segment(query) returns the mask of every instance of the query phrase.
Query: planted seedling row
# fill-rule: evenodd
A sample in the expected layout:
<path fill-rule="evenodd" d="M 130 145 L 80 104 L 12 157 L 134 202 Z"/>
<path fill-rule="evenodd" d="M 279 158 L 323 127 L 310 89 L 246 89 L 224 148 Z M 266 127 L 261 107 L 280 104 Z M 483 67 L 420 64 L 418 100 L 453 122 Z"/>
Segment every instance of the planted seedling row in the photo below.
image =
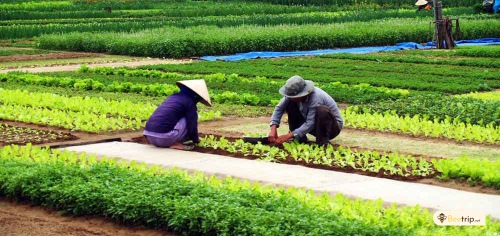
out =
<path fill-rule="evenodd" d="M 7 145 L 12 144 L 24 144 L 31 143 L 35 144 L 46 143 L 57 141 L 61 141 L 74 140 L 78 138 L 69 133 L 61 132 L 41 130 L 27 127 L 21 127 L 0 123 L 0 142 Z"/>
<path fill-rule="evenodd" d="M 494 161 L 469 158 L 464 156 L 456 159 L 435 159 L 427 160 L 420 157 L 375 151 L 358 151 L 343 147 L 335 147 L 331 145 L 324 147 L 313 144 L 300 144 L 296 142 L 284 143 L 282 147 L 251 143 L 245 142 L 241 139 L 230 141 L 224 137 L 217 138 L 211 134 L 202 139 L 198 145 L 205 148 L 220 149 L 232 154 L 240 154 L 244 156 L 252 156 L 265 161 L 304 165 L 310 167 L 351 172 L 356 171 L 364 174 L 381 177 L 410 180 L 422 178 L 461 179 L 466 180 L 474 184 L 480 184 L 500 189 L 500 176 L 498 172 L 500 168 L 500 159 Z"/>
<path fill-rule="evenodd" d="M 155 105 L 148 103 L 134 103 L 124 100 L 121 101 L 105 100 L 101 98 L 85 97 L 70 97 L 47 93 L 30 93 L 26 91 L 0 89 L 0 119 L 19 121 L 30 123 L 49 125 L 59 127 L 96 133 L 103 131 L 124 130 L 138 130 L 143 128 L 146 121 L 156 108 Z M 214 111 L 200 112 L 200 120 L 217 119 L 221 116 L 220 112 Z"/>

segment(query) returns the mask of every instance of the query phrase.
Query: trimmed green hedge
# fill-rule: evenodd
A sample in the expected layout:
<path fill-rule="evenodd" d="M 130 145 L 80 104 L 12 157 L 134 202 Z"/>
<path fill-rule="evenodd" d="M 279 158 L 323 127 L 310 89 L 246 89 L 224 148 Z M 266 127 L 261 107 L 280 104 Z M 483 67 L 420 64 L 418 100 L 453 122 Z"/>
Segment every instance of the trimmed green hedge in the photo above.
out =
<path fill-rule="evenodd" d="M 210 26 L 201 26 L 182 29 L 172 27 L 150 30 L 146 30 L 134 33 L 72 33 L 60 35 L 44 35 L 39 38 L 39 48 L 75 51 L 102 52 L 113 54 L 158 57 L 171 57 L 178 58 L 196 56 L 233 54 L 238 52 L 259 51 L 282 51 L 305 50 L 344 47 L 352 47 L 382 45 L 393 45 L 399 42 L 411 41 L 418 42 L 426 42 L 431 39 L 432 31 L 425 20 L 405 19 L 390 19 L 378 21 L 320 25 L 316 24 L 296 26 L 288 25 L 264 27 L 258 26 L 246 26 L 222 28 Z M 470 20 L 461 23 L 462 37 L 468 38 L 500 37 L 500 20 Z"/>

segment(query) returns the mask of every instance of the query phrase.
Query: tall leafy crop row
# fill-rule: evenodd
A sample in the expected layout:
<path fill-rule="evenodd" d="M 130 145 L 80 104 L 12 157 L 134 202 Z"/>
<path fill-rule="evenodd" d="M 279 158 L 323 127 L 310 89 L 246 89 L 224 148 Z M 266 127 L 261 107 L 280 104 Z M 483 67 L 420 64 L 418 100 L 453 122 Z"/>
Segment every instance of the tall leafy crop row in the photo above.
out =
<path fill-rule="evenodd" d="M 500 88 L 500 80 L 498 76 L 500 69 L 496 68 L 483 68 L 472 66 L 459 66 L 453 65 L 429 66 L 428 64 L 416 62 L 412 63 L 388 62 L 382 60 L 374 60 L 368 61 L 350 57 L 343 59 L 324 57 L 313 57 L 305 59 L 288 58 L 273 60 L 250 60 L 234 62 L 217 63 L 209 62 L 194 63 L 179 65 L 161 65 L 143 66 L 143 68 L 183 73 L 235 73 L 245 76 L 265 76 L 269 78 L 285 79 L 296 74 L 316 82 L 332 82 L 336 81 L 349 84 L 367 83 L 376 86 L 383 86 L 391 88 L 400 88 L 432 92 L 457 94 L 478 91 L 486 91 L 496 88 Z M 440 60 L 440 57 L 433 60 Z M 490 61 L 496 60 L 486 59 Z"/>
<path fill-rule="evenodd" d="M 340 12 L 326 12 L 304 13 L 280 14 L 271 15 L 267 14 L 240 15 L 197 17 L 198 18 L 168 17 L 130 18 L 105 18 L 101 19 L 97 18 L 70 20 L 66 19 L 58 20 L 46 20 L 1 22 L 0 31 L 0 36 L 5 39 L 20 38 L 30 38 L 44 34 L 78 32 L 135 32 L 141 30 L 170 26 L 183 28 L 204 25 L 209 25 L 221 27 L 231 27 L 245 25 L 255 25 L 266 26 L 288 24 L 298 25 L 317 24 L 326 24 L 346 22 L 350 22 L 369 21 L 377 19 L 394 18 L 415 18 L 415 14 L 413 10 L 390 10 L 388 11 L 367 11 L 362 14 L 356 11 Z M 429 21 L 431 15 L 425 15 Z"/>
<path fill-rule="evenodd" d="M 275 189 L 228 178 L 222 181 L 212 177 L 205 177 L 199 174 L 190 177 L 186 172 L 175 170 L 165 170 L 157 166 L 149 167 L 145 165 L 106 159 L 97 161 L 95 156 L 81 155 L 72 152 L 42 149 L 35 147 L 8 146 L 0 150 L 0 195 L 12 198 L 30 200 L 33 204 L 48 206 L 65 213 L 81 215 L 98 215 L 124 223 L 168 230 L 188 235 L 226 234 L 233 235 L 294 235 L 299 234 L 322 235 L 434 235 L 454 234 L 487 235 L 500 230 L 500 223 L 487 219 L 487 226 L 479 227 L 443 227 L 435 225 L 432 220 L 432 214 L 418 206 L 412 207 L 383 206 L 382 200 L 371 201 L 351 200 L 339 194 L 334 197 L 326 195 L 318 196 L 313 193 L 297 189 Z"/>
<path fill-rule="evenodd" d="M 387 7 L 396 6 L 403 6 L 414 5 L 415 1 L 411 0 L 311 0 L 307 1 L 297 0 L 248 0 L 254 2 L 263 2 L 276 4 L 289 5 L 329 5 L 346 6 L 344 5 L 355 6 L 365 5 L 374 6 L 389 6 Z M 471 6 L 477 3 L 477 1 L 471 0 L 441 0 L 443 6 Z M 239 0 L 216 0 L 214 1 L 230 2 Z"/>
<path fill-rule="evenodd" d="M 500 62 L 497 60 L 493 60 L 490 58 L 483 58 L 489 56 L 491 53 L 500 54 L 500 49 L 495 49 L 498 47 L 492 47 L 492 50 L 485 50 L 480 53 L 476 52 L 480 50 L 474 50 L 476 53 L 474 57 L 469 57 L 472 55 L 466 52 L 462 53 L 460 46 L 454 50 L 456 51 L 446 53 L 446 55 L 442 55 L 433 50 L 422 50 L 426 53 L 421 55 L 416 55 L 405 52 L 404 54 L 387 52 L 386 53 L 368 54 L 336 54 L 324 55 L 320 57 L 340 59 L 347 59 L 363 61 L 392 62 L 415 64 L 438 65 L 452 65 L 472 67 L 478 67 L 493 68 L 497 69 L 500 68 Z M 415 50 L 416 53 L 421 50 Z"/>
<path fill-rule="evenodd" d="M 205 79 L 211 90 L 221 91 L 220 93 L 227 91 L 233 91 L 241 94 L 252 92 L 259 95 L 260 100 L 259 105 L 275 105 L 281 96 L 275 92 L 283 85 L 284 81 L 258 76 L 254 78 L 247 78 L 233 74 L 226 75 L 221 73 L 209 74 L 205 75 L 201 74 L 183 74 L 163 72 L 152 70 L 138 70 L 103 68 L 93 68 L 95 69 L 82 68 L 80 72 L 89 72 L 107 75 L 122 75 L 125 77 L 146 77 L 157 81 L 161 80 L 172 84 L 174 80 L 193 79 Z M 326 79 L 324 83 L 316 83 L 317 86 L 334 95 L 337 101 L 359 104 L 381 100 L 389 100 L 404 97 L 409 94 L 409 90 L 399 89 L 391 89 L 383 87 L 377 87 L 362 83 L 360 84 L 349 85 L 337 82 L 326 83 Z"/>
<path fill-rule="evenodd" d="M 292 24 L 335 23 L 358 21 L 368 21 L 377 19 L 392 18 L 426 18 L 431 19 L 432 13 L 427 13 L 416 15 L 413 9 L 396 9 L 380 10 L 364 9 L 361 14 L 359 10 L 332 11 L 325 9 L 304 8 L 296 12 L 283 8 L 283 12 L 276 11 L 271 11 L 265 6 L 250 8 L 251 4 L 239 5 L 234 9 L 231 3 L 214 9 L 212 13 L 210 9 L 206 9 L 201 6 L 189 10 L 199 9 L 199 11 L 207 14 L 202 16 L 186 16 L 181 6 L 172 6 L 172 8 L 164 9 L 133 11 L 119 11 L 115 14 L 104 14 L 105 17 L 99 17 L 101 12 L 88 12 L 89 16 L 84 16 L 85 12 L 57 12 L 62 15 L 54 15 L 54 17 L 49 17 L 56 12 L 45 12 L 48 15 L 42 19 L 32 19 L 28 16 L 35 13 L 40 14 L 44 12 L 29 12 L 27 17 L 16 20 L 9 20 L 1 21 L 0 25 L 4 26 L 13 25 L 28 25 L 37 24 L 41 25 L 50 24 L 71 24 L 75 25 L 85 23 L 139 22 L 160 21 L 168 22 L 169 26 L 186 27 L 200 25 L 216 25 L 221 27 L 234 26 L 245 24 L 265 25 Z M 469 8 L 452 8 L 448 9 L 443 9 L 443 14 L 449 15 L 458 16 L 465 20 L 472 19 L 485 19 L 498 18 L 494 15 L 477 15 Z M 234 12 L 226 12 L 222 9 L 233 10 Z M 2 17 L 6 18 L 10 16 L 3 15 Z M 8 13 L 14 15 L 14 13 L 10 12 Z"/>
<path fill-rule="evenodd" d="M 327 56 L 303 59 L 255 60 L 219 63 L 205 62 L 174 66 L 168 65 L 145 66 L 144 68 L 183 73 L 212 73 L 216 72 L 225 73 L 231 72 L 246 76 L 266 76 L 270 78 L 283 80 L 295 74 L 300 75 L 307 79 L 312 80 L 334 97 L 338 101 L 354 104 L 360 104 L 372 111 L 382 112 L 392 110 L 401 116 L 410 115 L 428 115 L 431 120 L 436 118 L 443 122 L 448 116 L 459 119 L 464 122 L 483 126 L 490 123 L 497 127 L 500 122 L 500 106 L 497 101 L 484 101 L 476 99 L 455 98 L 446 94 L 421 94 L 415 91 L 410 91 L 408 96 L 402 96 L 394 101 L 386 97 L 379 99 L 370 99 L 370 97 L 378 98 L 373 91 L 358 93 L 352 90 L 342 89 L 325 89 L 328 84 L 334 81 L 353 84 L 360 83 L 397 88 L 411 88 L 417 90 L 430 90 L 434 92 L 450 91 L 454 93 L 487 90 L 500 87 L 498 74 L 500 70 L 493 68 L 488 69 L 469 66 L 450 66 L 446 64 L 438 67 L 416 62 L 412 63 L 397 63 L 378 61 L 377 56 L 370 56 L 373 60 L 365 61 L 364 58 L 370 55 L 351 56 L 345 55 L 340 58 Z M 405 51 L 399 59 L 412 52 Z M 441 61 L 440 57 L 431 60 Z M 351 98 L 348 94 L 354 94 Z M 496 60 L 486 59 L 490 61 Z"/>
<path fill-rule="evenodd" d="M 99 4 L 72 6 L 71 8 L 59 9 L 55 11 L 50 8 L 24 8 L 21 6 L 11 7 L 15 5 L 5 6 L 4 9 L 9 9 L 0 15 L 0 20 L 15 20 L 38 19 L 65 19 L 88 18 L 124 18 L 163 17 L 192 17 L 219 16 L 265 14 L 299 13 L 312 12 L 335 11 L 343 10 L 336 7 L 302 6 L 288 6 L 259 3 L 240 2 L 236 3 L 196 2 L 196 4 L 189 2 L 171 2 L 167 3 L 154 4 L 149 8 L 140 5 L 120 4 L 118 8 L 107 4 Z M 109 13 L 103 10 L 105 6 L 111 6 L 113 13 Z M 119 10 L 126 7 L 130 10 Z"/>
<path fill-rule="evenodd" d="M 25 1 L 21 3 L 4 3 L 0 4 L 0 11 L 17 11 L 21 10 L 36 11 L 42 11 L 60 9 L 69 9 L 73 6 L 70 2 L 66 1 Z"/>
<path fill-rule="evenodd" d="M 91 79 L 77 79 L 69 77 L 62 77 L 62 78 L 47 76 L 43 76 L 32 74 L 0 74 L 0 82 L 15 82 L 23 84 L 29 84 L 53 87 L 59 87 L 72 88 L 76 90 L 87 90 L 126 93 L 139 93 L 148 96 L 167 96 L 179 91 L 178 86 L 172 84 L 158 83 L 148 84 L 114 81 L 107 84 L 101 83 L 100 81 Z"/>
<path fill-rule="evenodd" d="M 458 121 L 483 126 L 489 124 L 495 127 L 500 127 L 500 101 L 479 99 L 475 98 L 446 96 L 433 94 L 426 95 L 410 96 L 406 98 L 393 101 L 382 101 L 375 103 L 363 105 L 359 112 L 366 112 L 368 113 L 376 111 L 381 112 L 392 111 L 401 116 L 407 115 L 412 116 L 419 115 L 425 115 L 432 119 L 436 119 L 440 121 L 452 118 Z"/>
<path fill-rule="evenodd" d="M 412 19 L 392 19 L 388 20 L 367 22 L 319 25 L 295 26 L 286 25 L 269 27 L 247 26 L 223 28 L 213 27 L 192 27 L 184 29 L 169 27 L 127 34 L 121 33 L 72 33 L 61 35 L 44 35 L 39 38 L 40 48 L 95 52 L 104 52 L 112 54 L 158 57 L 172 57 L 176 58 L 193 56 L 216 55 L 221 55 L 252 51 L 286 51 L 344 47 L 370 46 L 377 45 L 393 45 L 399 42 L 406 41 L 424 42 L 429 40 L 432 33 L 425 22 Z M 500 27 L 500 21 L 494 20 L 473 20 L 461 23 L 463 38 L 496 37 L 500 36 L 500 32 L 494 29 Z"/>
<path fill-rule="evenodd" d="M 140 1 L 125 3 L 117 1 L 113 1 L 97 3 L 93 4 L 74 4 L 69 1 L 26 1 L 21 3 L 8 3 L 0 5 L 0 11 L 65 11 L 90 10 L 104 10 L 104 8 L 109 6 L 113 9 L 119 10 L 142 9 L 149 9 L 162 8 L 167 6 L 170 4 L 164 4 L 160 2 L 144 1 Z"/>

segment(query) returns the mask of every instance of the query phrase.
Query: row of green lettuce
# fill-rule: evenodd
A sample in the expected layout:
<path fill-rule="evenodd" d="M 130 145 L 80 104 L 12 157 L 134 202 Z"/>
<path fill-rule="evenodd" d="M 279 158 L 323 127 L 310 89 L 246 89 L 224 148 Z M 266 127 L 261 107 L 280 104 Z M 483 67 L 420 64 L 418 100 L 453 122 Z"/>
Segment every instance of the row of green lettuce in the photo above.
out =
<path fill-rule="evenodd" d="M 305 2 L 300 0 L 248 0 L 251 2 L 262 2 L 275 4 L 292 5 L 338 5 L 342 6 L 346 5 L 351 6 L 358 6 L 362 5 L 373 6 L 393 6 L 397 7 L 406 6 L 414 6 L 415 1 L 409 0 L 365 0 L 361 1 L 357 0 L 313 0 Z M 439 2 L 441 2 L 443 6 L 472 6 L 477 3 L 477 1 L 471 0 L 443 0 Z M 216 1 L 229 2 L 237 2 L 241 0 L 218 0 Z M 78 1 L 84 1 L 80 0 Z"/>
<path fill-rule="evenodd" d="M 480 143 L 498 143 L 500 139 L 500 126 L 497 126 L 499 110 L 498 101 L 490 101 L 477 99 L 432 95 L 407 97 L 410 92 L 403 90 L 393 90 L 385 88 L 373 87 L 366 84 L 350 86 L 336 82 L 326 84 L 316 84 L 327 91 L 336 94 L 340 90 L 351 96 L 361 95 L 379 100 L 379 102 L 374 103 L 368 99 L 366 104 L 359 107 L 352 106 L 342 112 L 347 120 L 346 127 L 367 129 L 421 136 L 436 138 L 445 138 L 460 141 L 468 141 Z M 84 66 L 81 70 L 87 72 L 82 74 L 84 78 L 44 76 L 29 74 L 7 74 L 0 76 L 0 81 L 14 82 L 21 84 L 68 88 L 78 91 L 83 90 L 90 90 L 95 92 L 138 93 L 148 96 L 167 96 L 178 91 L 175 82 L 180 80 L 204 78 L 211 89 L 210 93 L 213 101 L 222 104 L 233 104 L 261 106 L 269 103 L 276 104 L 281 96 L 277 93 L 273 94 L 269 91 L 277 91 L 282 84 L 265 78 L 245 78 L 234 75 L 215 74 L 199 76 L 155 71 L 102 68 L 91 69 Z M 117 82 L 116 75 L 125 78 L 132 78 L 136 82 Z M 98 79 L 85 78 L 90 75 L 97 75 L 104 76 Z M 123 116 L 137 117 L 132 114 L 123 114 Z M 22 96 L 35 96 L 35 94 L 29 95 L 23 92 Z M 29 105 L 39 107 L 40 103 Z M 138 120 L 146 120 L 146 115 Z M 394 103 L 402 106 L 394 107 Z M 14 97 L 22 95 L 15 93 Z M 272 99 L 266 101 L 266 96 Z M 459 115 L 464 112 L 469 115 Z M 31 101 L 37 99 L 27 99 Z M 396 102 L 387 102 L 391 100 Z"/>
<path fill-rule="evenodd" d="M 386 19 L 367 22 L 354 22 L 326 24 L 260 26 L 247 25 L 241 26 L 220 28 L 216 26 L 196 26 L 187 28 L 165 27 L 129 33 L 88 33 L 90 32 L 44 35 L 37 38 L 40 48 L 60 50 L 95 52 L 123 55 L 176 58 L 211 55 L 223 55 L 253 51 L 286 51 L 367 46 L 394 45 L 400 42 L 426 42 L 431 40 L 433 31 L 428 26 L 428 20 L 422 19 Z M 500 27 L 500 21 L 493 19 L 487 20 L 469 20 L 461 22 L 461 32 L 462 38 L 469 39 L 492 37 L 500 37 L 500 32 L 496 29 Z"/>
<path fill-rule="evenodd" d="M 394 111 L 401 116 L 407 115 L 412 116 L 418 115 L 425 116 L 432 120 L 443 121 L 452 118 L 458 122 L 483 125 L 491 124 L 495 127 L 500 125 L 500 101 L 478 99 L 467 97 L 456 97 L 434 93 L 416 93 L 401 89 L 390 89 L 383 87 L 377 87 L 362 83 L 349 85 L 333 81 L 338 81 L 336 77 L 332 78 L 323 78 L 316 85 L 332 95 L 337 102 L 346 102 L 354 105 L 359 104 L 362 108 L 356 113 L 366 113 Z M 247 78 L 233 74 L 228 75 L 220 74 L 183 74 L 164 72 L 153 70 L 129 69 L 97 68 L 91 69 L 83 67 L 80 71 L 85 73 L 85 77 L 95 74 L 103 76 L 119 75 L 119 80 L 136 83 L 139 81 L 143 83 L 148 81 L 174 84 L 176 80 L 191 79 L 205 79 L 211 90 L 223 92 L 228 91 L 235 93 L 231 98 L 229 94 L 219 102 L 244 103 L 238 99 L 238 94 L 258 94 L 259 105 L 275 104 L 282 96 L 277 92 L 285 80 L 284 75 L 279 79 L 273 79 L 262 77 Z M 205 67 L 196 63 L 192 66 L 178 65 L 182 68 L 195 67 L 199 71 L 203 71 Z M 217 64 L 225 67 L 226 63 L 207 63 L 204 65 L 214 65 L 214 70 L 217 70 Z M 113 81 L 110 77 L 100 78 L 100 81 Z M 236 63 L 229 68 L 234 68 L 247 63 Z M 484 72 L 482 76 L 493 76 Z M 256 70 L 263 67 L 255 66 Z M 469 74 L 476 73 L 480 72 L 469 72 Z M 162 66 L 150 66 L 156 68 Z M 274 67 L 268 65 L 269 69 Z M 278 71 L 280 67 L 275 67 Z M 412 82 L 404 81 L 409 84 Z"/>
<path fill-rule="evenodd" d="M 124 99 L 117 101 L 94 97 L 69 96 L 16 90 L 0 89 L 0 119 L 19 121 L 43 125 L 48 125 L 96 133 L 109 131 L 128 130 L 137 130 L 143 128 L 145 122 L 156 106 L 147 102 L 134 103 Z M 500 127 L 489 124 L 476 125 L 463 122 L 456 118 L 452 119 L 448 117 L 442 121 L 438 119 L 429 119 L 429 116 L 398 116 L 395 111 L 380 113 L 359 112 L 360 108 L 351 106 L 341 113 L 347 121 L 345 127 L 375 130 L 383 132 L 401 133 L 416 136 L 424 136 L 434 138 L 445 138 L 458 141 L 467 141 L 481 143 L 498 144 L 500 140 Z M 240 94 L 227 91 L 216 95 L 214 100 L 226 102 L 226 99 L 238 99 L 230 103 L 247 102 L 252 102 L 255 97 L 248 93 Z M 200 112 L 200 121 L 220 118 L 222 113 L 216 109 Z"/>
<path fill-rule="evenodd" d="M 373 54 L 332 54 L 322 55 L 321 57 L 336 59 L 346 59 L 363 61 L 375 61 L 380 63 L 389 62 L 393 62 L 413 64 L 423 64 L 431 66 L 443 65 L 444 66 L 459 66 L 476 67 L 493 68 L 497 69 L 500 68 L 500 62 L 497 60 L 492 60 L 492 58 L 497 58 L 500 53 L 500 48 L 495 46 L 489 46 L 485 47 L 477 46 L 461 46 L 455 48 L 452 50 L 421 50 L 399 51 L 392 51 Z"/>
<path fill-rule="evenodd" d="M 7 146 L 0 150 L 0 195 L 52 208 L 66 214 L 85 215 L 98 215 L 122 223 L 176 232 L 186 235 L 451 235 L 484 235 L 493 234 L 500 230 L 500 222 L 487 219 L 486 226 L 474 227 L 442 227 L 433 223 L 432 214 L 418 206 L 407 207 L 385 206 L 381 200 L 371 201 L 351 200 L 339 194 L 335 196 L 320 195 L 296 189 L 277 189 L 231 179 L 219 180 L 214 177 L 205 177 L 201 174 L 189 175 L 185 171 L 167 170 L 160 167 L 105 159 L 98 161 L 96 157 L 64 151 L 43 149 L 32 147 Z"/>
<path fill-rule="evenodd" d="M 18 121 L 29 123 L 59 127 L 75 130 L 95 133 L 99 133 L 109 131 L 121 131 L 138 130 L 143 129 L 146 121 L 156 108 L 156 105 L 147 102 L 135 103 L 125 100 L 106 100 L 102 98 L 58 95 L 51 93 L 32 93 L 27 91 L 15 90 L 11 90 L 0 88 L 0 119 Z M 218 119 L 221 117 L 221 113 L 217 111 L 199 112 L 199 121 Z"/>
<path fill-rule="evenodd" d="M 167 0 L 121 0 L 117 1 L 101 0 L 95 0 L 91 1 L 85 0 L 53 1 L 21 0 L 4 0 L 4 6 L 0 10 L 8 9 L 17 10 L 26 10 L 30 11 L 37 10 L 44 11 L 57 10 L 61 11 L 66 10 L 101 10 L 107 6 L 117 9 L 123 10 L 142 9 L 161 9 L 170 6 L 174 3 L 178 5 L 182 4 L 187 5 L 194 5 L 191 0 L 179 0 L 175 1 Z M 312 5 L 321 5 L 321 7 L 327 7 L 324 5 L 343 6 L 352 6 L 359 7 L 365 5 L 369 7 L 378 7 L 376 6 L 391 7 L 412 6 L 415 4 L 410 0 L 397 1 L 395 0 L 366 0 L 361 2 L 354 0 L 314 0 L 307 2 L 292 0 L 255 0 L 251 1 L 231 0 L 216 0 L 214 1 L 206 1 L 204 5 L 218 3 L 235 3 L 240 4 L 244 2 L 253 2 L 262 3 L 268 5 L 295 5 L 299 6 Z M 475 4 L 475 1 L 469 0 L 444 0 L 443 3 L 445 7 L 471 6 Z M 202 3 L 196 3 L 201 6 Z"/>
<path fill-rule="evenodd" d="M 75 74 L 71 77 L 44 76 L 35 74 L 11 73 L 0 75 L 0 82 L 7 82 L 23 84 L 42 85 L 40 86 L 69 88 L 79 91 L 83 90 L 99 92 L 135 93 L 147 96 L 167 96 L 180 90 L 174 83 L 179 80 L 205 79 L 210 89 L 209 94 L 215 102 L 259 106 L 266 106 L 277 105 L 281 95 L 271 92 L 278 90 L 282 85 L 282 81 L 269 81 L 265 77 L 249 78 L 241 77 L 235 74 L 227 75 L 221 74 L 201 75 L 185 75 L 177 73 L 165 73 L 157 71 L 117 69 L 107 68 L 97 68 L 80 70 L 102 75 Z M 320 86 L 327 91 L 335 93 L 340 101 L 355 103 L 364 103 L 375 100 L 394 99 L 408 95 L 409 91 L 400 89 L 390 89 L 382 87 L 375 87 L 368 84 L 349 85 L 338 82 L 333 82 Z M 108 75 L 123 75 L 126 79 L 112 77 Z M 148 78 L 136 78 L 141 75 Z"/>
<path fill-rule="evenodd" d="M 59 20 L 55 19 L 43 20 L 22 20 L 0 22 L 0 37 L 4 39 L 30 38 L 44 34 L 59 34 L 73 32 L 134 32 L 149 29 L 160 28 L 165 26 L 178 27 L 183 28 L 204 25 L 208 26 L 227 27 L 234 27 L 244 25 L 253 25 L 268 26 L 285 24 L 287 25 L 329 24 L 333 23 L 352 22 L 369 21 L 377 19 L 398 18 L 413 18 L 432 20 L 432 13 L 415 16 L 414 10 L 388 10 L 386 11 L 366 11 L 361 14 L 355 11 L 339 12 L 290 13 L 276 14 L 231 15 L 227 16 L 185 17 L 159 17 L 137 18 L 119 18 L 63 19 Z M 460 16 L 461 19 L 484 19 L 495 18 L 495 15 L 473 15 L 469 13 L 470 9 L 464 9 L 451 10 L 449 14 Z"/>
<path fill-rule="evenodd" d="M 372 10 L 372 7 L 360 7 L 355 9 L 346 7 L 328 6 L 288 6 L 262 3 L 240 2 L 235 3 L 199 2 L 193 4 L 190 2 L 169 1 L 165 3 L 148 4 L 149 6 L 132 5 L 124 3 L 114 3 L 118 6 L 99 4 L 61 6 L 55 11 L 58 6 L 53 6 L 61 3 L 47 2 L 42 3 L 24 4 L 3 4 L 1 10 L 0 20 L 36 20 L 51 19 L 106 18 L 133 18 L 156 17 L 193 17 L 216 16 L 226 16 L 233 15 L 237 16 L 257 14 L 307 13 L 308 12 L 335 12 L 349 10 Z M 105 6 L 110 6 L 112 10 L 111 13 L 104 11 Z M 448 8 L 443 11 L 447 12 Z"/>
<path fill-rule="evenodd" d="M 163 10 L 128 12 L 131 15 L 108 14 L 108 17 L 103 18 L 95 17 L 79 17 L 79 12 L 75 12 L 75 16 L 71 17 L 59 17 L 55 19 L 50 18 L 38 19 L 33 19 L 25 18 L 17 20 L 5 20 L 0 22 L 0 26 L 19 25 L 37 25 L 56 24 L 73 25 L 87 23 L 111 23 L 128 22 L 171 21 L 172 26 L 186 27 L 201 24 L 224 26 L 233 26 L 248 22 L 248 24 L 275 24 L 280 20 L 284 23 L 290 24 L 325 23 L 359 21 L 366 21 L 385 18 L 420 18 L 433 16 L 431 12 L 427 12 L 420 14 L 415 14 L 414 10 L 410 9 L 368 9 L 336 11 L 328 9 L 320 9 L 323 11 L 317 11 L 314 9 L 309 9 L 312 11 L 288 11 L 285 7 L 282 12 L 276 11 L 267 13 L 274 5 L 269 9 L 265 8 L 255 10 L 252 14 L 247 14 L 252 10 L 244 8 L 252 5 L 243 5 L 236 7 L 229 3 L 226 5 L 222 5 L 212 13 L 205 8 L 201 7 L 198 9 L 207 15 L 203 16 L 189 16 L 183 15 L 183 9 L 179 9 L 175 7 Z M 448 8 L 443 10 L 443 14 L 466 19 L 482 19 L 495 18 L 500 17 L 493 14 L 475 14 L 471 8 Z M 240 11 L 242 12 L 228 12 L 224 14 L 223 8 L 226 10 Z M 299 19 L 303 19 L 302 23 Z"/>
<path fill-rule="evenodd" d="M 465 66 L 442 64 L 438 66 L 420 62 L 400 62 L 384 61 L 383 57 L 378 60 L 366 60 L 362 57 L 355 57 L 339 58 L 332 56 L 322 57 L 290 58 L 284 58 L 273 60 L 247 60 L 232 62 L 218 62 L 205 61 L 194 63 L 175 65 L 156 65 L 144 66 L 140 68 L 182 73 L 203 74 L 221 73 L 228 74 L 237 74 L 247 77 L 263 76 L 275 79 L 286 79 L 294 75 L 299 75 L 315 82 L 326 83 L 335 81 L 350 84 L 368 83 L 374 86 L 382 86 L 390 88 L 408 89 L 426 92 L 453 94 L 466 93 L 480 91 L 489 91 L 500 87 L 499 68 L 486 67 L 469 65 Z M 492 46 L 490 50 L 481 50 L 480 53 L 488 54 L 493 53 L 500 53 L 500 48 Z M 497 61 L 493 58 L 473 57 L 483 61 Z M 410 53 L 417 50 L 406 51 L 401 57 Z M 430 60 L 440 61 L 441 57 L 434 58 Z"/>
<path fill-rule="evenodd" d="M 306 165 L 313 168 L 333 168 L 337 171 L 349 172 L 354 170 L 369 175 L 374 175 L 391 178 L 400 177 L 397 179 L 434 178 L 448 180 L 461 180 L 466 181 L 473 185 L 480 185 L 500 189 L 500 158 L 492 160 L 475 158 L 470 158 L 466 156 L 451 159 L 447 158 L 429 159 L 396 153 L 390 153 L 366 150 L 357 150 L 342 146 L 336 147 L 332 146 L 322 147 L 315 144 L 299 144 L 298 142 L 284 143 L 282 147 L 264 145 L 245 142 L 241 139 L 230 141 L 223 137 L 217 138 L 211 135 L 202 138 L 198 145 L 202 147 L 223 150 L 229 153 L 255 157 L 261 160 L 275 162 L 284 162 L 289 163 L 293 160 L 294 164 Z"/>

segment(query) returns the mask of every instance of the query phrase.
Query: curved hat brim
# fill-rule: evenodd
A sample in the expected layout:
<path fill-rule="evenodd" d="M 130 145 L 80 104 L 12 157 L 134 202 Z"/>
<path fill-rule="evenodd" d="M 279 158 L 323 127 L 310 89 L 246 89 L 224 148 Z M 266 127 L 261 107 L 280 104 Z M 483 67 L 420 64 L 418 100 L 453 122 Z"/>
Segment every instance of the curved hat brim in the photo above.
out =
<path fill-rule="evenodd" d="M 419 0 L 414 4 L 418 6 L 426 5 L 428 2 L 425 0 Z"/>
<path fill-rule="evenodd" d="M 186 86 L 201 97 L 201 102 L 207 106 L 211 106 L 211 102 L 207 87 L 205 81 L 206 80 L 200 79 L 196 80 L 188 80 L 178 81 L 175 83 L 179 86 Z"/>
<path fill-rule="evenodd" d="M 313 92 L 314 88 L 314 82 L 310 80 L 305 80 L 306 85 L 302 91 L 295 95 L 291 96 L 287 95 L 285 92 L 285 86 L 282 86 L 279 91 L 280 94 L 286 97 L 292 98 L 296 98 L 305 96 Z"/>

